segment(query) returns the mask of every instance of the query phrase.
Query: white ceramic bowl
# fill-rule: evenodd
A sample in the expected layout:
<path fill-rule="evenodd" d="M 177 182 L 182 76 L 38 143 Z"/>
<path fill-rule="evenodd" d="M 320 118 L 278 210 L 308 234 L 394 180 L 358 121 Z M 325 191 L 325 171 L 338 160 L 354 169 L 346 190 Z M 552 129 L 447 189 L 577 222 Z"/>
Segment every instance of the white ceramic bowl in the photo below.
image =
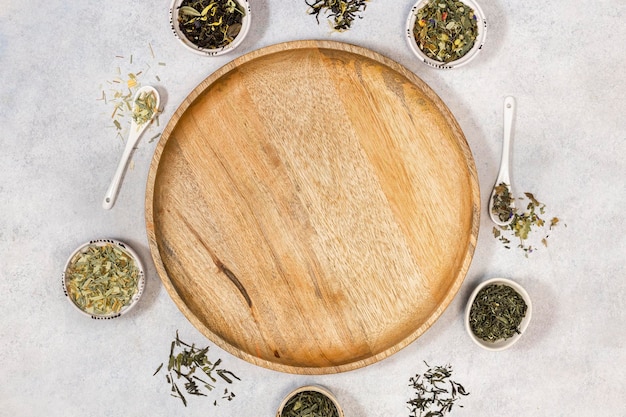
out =
<path fill-rule="evenodd" d="M 484 13 L 478 4 L 473 0 L 461 0 L 464 4 L 473 9 L 477 20 L 477 38 L 474 45 L 465 55 L 458 59 L 447 63 L 435 60 L 427 56 L 418 46 L 413 33 L 413 29 L 416 23 L 416 12 L 427 4 L 430 0 L 418 0 L 412 8 L 407 19 L 406 28 L 406 38 L 410 48 L 419 59 L 426 64 L 432 67 L 440 69 L 450 69 L 460 67 L 468 63 L 475 58 L 482 49 L 486 38 L 487 24 Z"/>
<path fill-rule="evenodd" d="M 485 349 L 493 351 L 500 351 L 506 349 L 516 343 L 525 332 L 530 322 L 532 314 L 532 306 L 530 297 L 524 288 L 514 281 L 504 278 L 494 278 L 483 282 L 477 286 L 469 298 L 465 312 L 465 328 L 470 337 L 476 344 Z M 502 284 L 510 287 L 520 294 L 527 305 L 527 311 L 519 326 L 520 334 L 516 334 L 508 339 L 503 339 L 493 342 L 482 340 L 475 335 L 471 329 L 470 324 L 470 310 L 475 299 L 480 290 L 492 284 Z"/>
<path fill-rule="evenodd" d="M 178 19 L 178 11 L 183 0 L 172 0 L 169 12 L 171 28 L 175 36 L 181 43 L 184 47 L 191 51 L 204 56 L 219 56 L 231 52 L 240 45 L 248 33 L 251 25 L 251 15 L 250 6 L 248 0 L 236 0 L 245 10 L 245 15 L 242 20 L 242 27 L 239 33 L 231 43 L 223 47 L 214 49 L 204 48 L 199 47 L 189 40 L 179 28 Z"/>
<path fill-rule="evenodd" d="M 113 319 L 124 315 L 134 307 L 139 300 L 143 292 L 145 285 L 145 275 L 142 263 L 134 250 L 125 243 L 114 239 L 99 239 L 92 240 L 78 247 L 69 257 L 64 267 L 62 275 L 62 284 L 64 293 L 70 304 L 83 314 L 94 319 L 102 320 L 107 319 Z M 86 251 L 89 247 L 96 246 L 105 246 L 107 245 L 114 245 L 130 257 L 134 262 L 138 270 L 137 284 L 137 288 L 131 299 L 130 303 L 121 308 L 119 312 L 103 315 L 92 314 L 84 310 L 74 302 L 68 292 L 67 286 L 68 280 L 67 272 L 75 256 Z"/>
<path fill-rule="evenodd" d="M 313 391 L 318 392 L 324 395 L 330 399 L 333 403 L 337 409 L 339 417 L 344 417 L 344 414 L 335 396 L 327 389 L 321 386 L 317 385 L 307 385 L 296 389 L 291 392 L 284 398 L 279 407 L 277 411 L 276 417 L 281 417 L 281 413 L 283 409 L 289 400 L 295 395 L 301 392 L 308 391 Z"/>

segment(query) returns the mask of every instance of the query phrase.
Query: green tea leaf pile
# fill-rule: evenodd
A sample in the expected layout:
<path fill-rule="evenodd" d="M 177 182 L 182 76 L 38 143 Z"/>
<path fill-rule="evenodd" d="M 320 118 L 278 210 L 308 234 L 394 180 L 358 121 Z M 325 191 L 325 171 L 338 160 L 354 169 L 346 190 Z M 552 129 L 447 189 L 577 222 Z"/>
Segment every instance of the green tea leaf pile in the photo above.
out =
<path fill-rule="evenodd" d="M 332 400 L 322 393 L 317 391 L 303 391 L 296 394 L 289 399 L 281 411 L 280 417 L 339 417 L 339 413 L 335 405 Z"/>
<path fill-rule="evenodd" d="M 520 294 L 512 288 L 506 285 L 500 284 L 493 284 L 487 286 L 479 291 L 470 309 L 469 323 L 472 331 L 477 337 L 485 341 L 491 342 L 495 342 L 499 340 L 505 340 L 515 335 L 520 333 L 519 327 L 527 312 L 528 306 Z"/>

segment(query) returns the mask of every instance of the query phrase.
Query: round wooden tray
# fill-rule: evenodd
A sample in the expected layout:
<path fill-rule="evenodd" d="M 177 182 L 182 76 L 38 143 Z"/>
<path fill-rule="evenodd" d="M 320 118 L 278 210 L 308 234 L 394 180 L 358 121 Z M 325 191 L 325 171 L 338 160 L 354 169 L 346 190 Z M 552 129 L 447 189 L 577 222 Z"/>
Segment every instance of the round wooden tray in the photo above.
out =
<path fill-rule="evenodd" d="M 163 131 L 150 168 L 146 199 L 147 232 L 153 258 L 164 286 L 181 311 L 207 337 L 227 351 L 254 364 L 280 371 L 303 374 L 335 373 L 368 365 L 391 355 L 415 340 L 440 316 L 456 294 L 470 265 L 479 228 L 479 189 L 472 155 L 462 132 L 448 108 L 424 82 L 397 63 L 364 48 L 330 41 L 301 41 L 275 45 L 252 52 L 229 63 L 203 81 L 183 102 Z"/>

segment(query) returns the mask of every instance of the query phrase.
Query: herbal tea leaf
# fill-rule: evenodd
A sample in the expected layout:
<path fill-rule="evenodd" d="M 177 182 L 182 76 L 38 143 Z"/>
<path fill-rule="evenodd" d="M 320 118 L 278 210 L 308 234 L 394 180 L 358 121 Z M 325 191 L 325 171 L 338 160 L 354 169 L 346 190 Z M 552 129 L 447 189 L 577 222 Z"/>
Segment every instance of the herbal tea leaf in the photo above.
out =
<path fill-rule="evenodd" d="M 201 48 L 214 49 L 222 48 L 230 44 L 240 32 L 245 14 L 245 9 L 234 0 L 183 0 L 179 9 L 177 22 L 181 31 L 186 38 L 195 45 Z"/>
<path fill-rule="evenodd" d="M 478 35 L 478 29 L 477 18 L 473 9 L 458 0 L 431 0 L 416 12 L 416 19 L 413 34 L 419 49 L 431 59 L 441 62 L 450 62 L 458 59 L 465 55 L 473 46 Z"/>
<path fill-rule="evenodd" d="M 532 193 L 527 192 L 523 194 L 529 201 L 524 212 L 520 212 L 517 208 L 513 208 L 513 219 L 509 225 L 500 227 L 500 230 L 493 228 L 493 235 L 504 244 L 505 248 L 509 249 L 510 240 L 501 234 L 504 232 L 508 232 L 520 240 L 517 247 L 524 251 L 527 256 L 535 250 L 535 247 L 527 243 L 533 231 L 546 227 L 546 223 L 542 217 L 545 210 L 545 204 L 541 203 Z M 549 231 L 559 223 L 558 217 L 553 217 L 548 226 Z M 541 240 L 542 246 L 547 247 L 547 240 L 548 236 L 546 233 Z M 523 201 L 523 198 L 518 199 Z"/>
<path fill-rule="evenodd" d="M 66 287 L 70 298 L 77 306 L 87 313 L 97 315 L 108 315 L 118 313 L 125 307 L 129 305 L 138 290 L 139 270 L 133 258 L 122 248 L 114 244 L 99 245 L 95 244 L 88 246 L 85 250 L 78 253 L 71 259 L 66 275 Z"/>
<path fill-rule="evenodd" d="M 350 29 L 352 23 L 356 17 L 361 18 L 361 14 L 366 8 L 368 0 L 315 0 L 311 3 L 305 0 L 310 9 L 307 13 L 315 16 L 319 25 L 319 16 L 322 11 L 327 11 L 327 17 L 333 19 L 333 29 L 342 32 Z"/>

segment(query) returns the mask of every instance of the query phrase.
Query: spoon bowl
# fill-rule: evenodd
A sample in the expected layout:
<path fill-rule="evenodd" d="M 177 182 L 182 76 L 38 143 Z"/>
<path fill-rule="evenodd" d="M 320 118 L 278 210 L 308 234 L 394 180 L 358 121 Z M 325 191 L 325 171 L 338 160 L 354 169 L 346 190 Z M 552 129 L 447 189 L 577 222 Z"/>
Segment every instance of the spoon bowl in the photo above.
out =
<path fill-rule="evenodd" d="M 146 129 L 152 122 L 157 114 L 160 104 L 160 97 L 158 92 L 153 86 L 144 86 L 137 90 L 133 98 L 133 116 L 137 115 L 138 100 L 143 97 L 153 94 L 155 98 L 154 105 L 146 112 L 139 115 L 142 117 L 133 117 L 131 123 L 130 129 L 125 148 L 111 183 L 106 193 L 102 205 L 104 209 L 111 209 L 115 203 L 119 189 L 129 161 L 132 154 L 141 136 Z"/>
<path fill-rule="evenodd" d="M 513 97 L 509 96 L 504 99 L 504 132 L 502 152 L 499 170 L 490 198 L 488 209 L 490 217 L 495 224 L 501 227 L 507 226 L 513 221 L 515 208 L 514 198 L 512 198 L 509 162 L 510 162 L 510 146 L 512 131 L 513 118 L 515 111 L 515 101 Z M 494 204 L 501 204 L 503 199 L 498 197 L 506 192 L 509 197 L 507 200 L 510 215 L 504 222 L 500 217 L 498 213 L 494 213 Z"/>

